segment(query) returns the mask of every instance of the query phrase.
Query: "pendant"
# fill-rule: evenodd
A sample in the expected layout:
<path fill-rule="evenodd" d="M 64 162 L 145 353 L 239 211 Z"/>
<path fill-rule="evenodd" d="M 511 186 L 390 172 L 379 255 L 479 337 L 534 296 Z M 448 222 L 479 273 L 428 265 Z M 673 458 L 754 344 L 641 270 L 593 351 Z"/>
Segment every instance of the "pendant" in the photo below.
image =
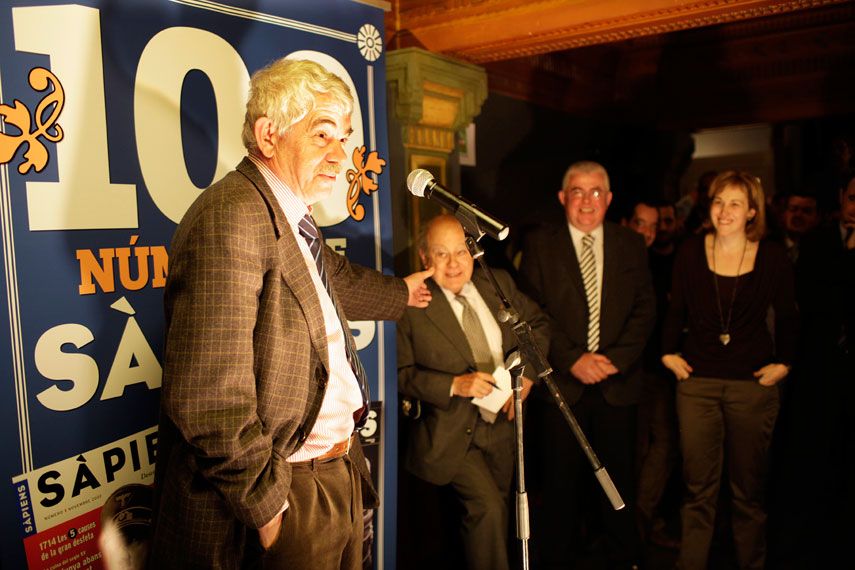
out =
<path fill-rule="evenodd" d="M 729 343 L 731 339 L 730 335 L 727 333 L 723 333 L 719 335 L 719 337 L 720 341 L 723 346 L 727 346 Z"/>

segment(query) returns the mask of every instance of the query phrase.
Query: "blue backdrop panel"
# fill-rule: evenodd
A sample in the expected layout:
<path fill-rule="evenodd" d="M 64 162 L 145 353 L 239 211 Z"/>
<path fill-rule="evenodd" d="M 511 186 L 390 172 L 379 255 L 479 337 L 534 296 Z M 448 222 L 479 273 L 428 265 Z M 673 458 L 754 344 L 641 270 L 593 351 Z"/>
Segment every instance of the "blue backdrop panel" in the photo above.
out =
<path fill-rule="evenodd" d="M 388 187 L 382 9 L 357 2 L 154 0 L 47 2 L 13 0 L 0 6 L 0 222 L 2 249 L 0 348 L 0 447 L 4 485 L 0 485 L 0 565 L 4 568 L 102 568 L 97 542 L 103 516 L 115 516 L 116 506 L 144 499 L 153 479 L 163 340 L 162 292 L 168 270 L 169 241 L 184 211 L 204 188 L 233 168 L 244 154 L 240 134 L 249 75 L 264 64 L 282 56 L 316 60 L 348 81 L 357 99 L 347 165 L 332 196 L 314 210 L 331 246 L 358 263 L 391 272 L 390 200 Z M 384 502 L 375 519 L 376 566 L 394 567 L 396 411 L 394 324 L 355 321 L 351 325 L 372 383 L 373 415 L 363 434 L 375 448 L 368 450 Z"/>

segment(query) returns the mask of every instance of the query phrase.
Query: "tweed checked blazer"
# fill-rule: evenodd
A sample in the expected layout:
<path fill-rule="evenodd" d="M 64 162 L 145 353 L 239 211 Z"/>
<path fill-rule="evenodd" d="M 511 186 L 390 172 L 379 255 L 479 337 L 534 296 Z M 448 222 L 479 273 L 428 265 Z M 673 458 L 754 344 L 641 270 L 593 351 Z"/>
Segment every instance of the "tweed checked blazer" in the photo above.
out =
<path fill-rule="evenodd" d="M 329 361 L 322 310 L 308 269 L 283 211 L 257 168 L 246 158 L 233 171 L 202 193 L 188 210 L 174 234 L 170 256 L 170 270 L 165 293 L 166 337 L 155 489 L 154 531 L 149 568 L 241 568 L 245 561 L 248 534 L 257 542 L 254 530 L 270 521 L 281 509 L 289 493 L 292 466 L 285 459 L 302 445 L 314 425 L 327 386 Z M 323 258 L 339 308 L 351 319 L 398 319 L 407 305 L 408 291 L 403 281 L 350 263 L 327 247 Z"/>
<path fill-rule="evenodd" d="M 655 298 L 643 239 L 632 230 L 610 222 L 603 222 L 603 249 L 604 255 L 600 318 L 600 347 L 597 352 L 606 355 L 618 369 L 618 373 L 595 385 L 610 405 L 619 406 L 636 404 L 640 396 L 642 379 L 641 356 L 655 322 Z M 587 387 L 570 374 L 570 368 L 587 349 L 588 306 L 580 269 L 570 232 L 566 224 L 537 228 L 525 240 L 520 268 L 520 287 L 540 304 L 551 319 L 552 330 L 549 360 L 556 373 L 556 384 L 568 404 L 575 404 Z M 545 390 L 538 397 L 549 397 Z"/>
<path fill-rule="evenodd" d="M 426 309 L 407 308 L 397 327 L 398 369 L 399 392 L 422 401 L 422 415 L 411 427 L 405 465 L 413 474 L 433 484 L 442 485 L 449 483 L 457 472 L 470 445 L 479 411 L 468 398 L 450 396 L 453 377 L 475 370 L 476 365 L 466 337 L 445 295 L 431 278 L 427 282 L 432 294 L 432 301 Z M 493 270 L 502 291 L 533 331 L 533 336 L 545 355 L 548 346 L 548 320 L 532 300 L 520 293 L 509 274 L 501 270 Z M 486 275 L 476 268 L 472 281 L 495 317 L 501 304 Z M 491 428 L 500 432 L 493 439 L 508 444 L 508 462 L 513 461 L 513 424 L 500 414 Z M 509 323 L 500 323 L 503 351 L 506 355 L 518 345 Z M 524 371 L 527 377 L 533 378 L 536 372 L 529 366 Z"/>

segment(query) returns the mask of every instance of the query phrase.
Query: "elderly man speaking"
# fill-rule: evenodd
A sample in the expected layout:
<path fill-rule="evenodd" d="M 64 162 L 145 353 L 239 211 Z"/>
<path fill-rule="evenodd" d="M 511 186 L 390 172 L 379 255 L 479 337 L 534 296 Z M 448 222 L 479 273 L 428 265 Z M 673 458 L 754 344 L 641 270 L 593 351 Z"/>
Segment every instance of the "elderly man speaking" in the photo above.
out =
<path fill-rule="evenodd" d="M 398 319 L 407 305 L 426 306 L 430 296 L 423 282 L 429 271 L 402 280 L 354 265 L 324 245 L 309 207 L 329 195 L 346 155 L 344 148 L 351 130 L 352 95 L 344 81 L 314 62 L 281 59 L 253 74 L 242 137 L 249 154 L 232 172 L 203 192 L 183 217 L 173 239 L 165 301 L 167 324 L 156 480 L 154 533 L 149 566 L 156 569 L 223 568 L 355 569 L 361 567 L 363 487 L 367 506 L 377 503 L 355 433 L 369 402 L 366 379 L 346 319 Z"/>

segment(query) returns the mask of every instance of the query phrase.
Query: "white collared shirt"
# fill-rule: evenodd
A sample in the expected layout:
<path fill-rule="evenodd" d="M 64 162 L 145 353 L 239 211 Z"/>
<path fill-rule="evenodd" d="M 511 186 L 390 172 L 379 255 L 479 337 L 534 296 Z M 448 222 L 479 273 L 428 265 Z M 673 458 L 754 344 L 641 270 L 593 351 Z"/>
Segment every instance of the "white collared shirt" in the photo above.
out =
<path fill-rule="evenodd" d="M 461 289 L 460 293 L 468 302 L 480 321 L 494 361 L 494 366 L 503 365 L 504 359 L 501 330 L 495 318 L 475 285 L 470 280 Z M 463 329 L 463 305 L 456 300 L 456 295 L 451 291 L 440 286 L 440 288 L 445 295 L 459 324 Z"/>
<path fill-rule="evenodd" d="M 595 261 L 597 275 L 598 297 L 599 302 L 602 303 L 602 293 L 604 262 L 604 232 L 602 224 L 589 233 L 594 237 L 593 250 Z M 568 223 L 568 226 L 575 251 L 577 259 L 581 266 L 581 257 L 583 245 L 581 240 L 586 234 Z"/>
<path fill-rule="evenodd" d="M 344 333 L 334 305 L 321 279 L 305 238 L 299 232 L 298 223 L 309 211 L 307 205 L 301 200 L 258 158 L 250 154 L 249 158 L 259 170 L 282 208 L 302 254 L 320 302 L 323 314 L 329 354 L 329 381 L 316 423 L 302 446 L 286 460 L 290 462 L 305 461 L 319 456 L 328 451 L 336 444 L 350 437 L 355 427 L 353 413 L 363 407 L 361 388 L 347 359 Z"/>

